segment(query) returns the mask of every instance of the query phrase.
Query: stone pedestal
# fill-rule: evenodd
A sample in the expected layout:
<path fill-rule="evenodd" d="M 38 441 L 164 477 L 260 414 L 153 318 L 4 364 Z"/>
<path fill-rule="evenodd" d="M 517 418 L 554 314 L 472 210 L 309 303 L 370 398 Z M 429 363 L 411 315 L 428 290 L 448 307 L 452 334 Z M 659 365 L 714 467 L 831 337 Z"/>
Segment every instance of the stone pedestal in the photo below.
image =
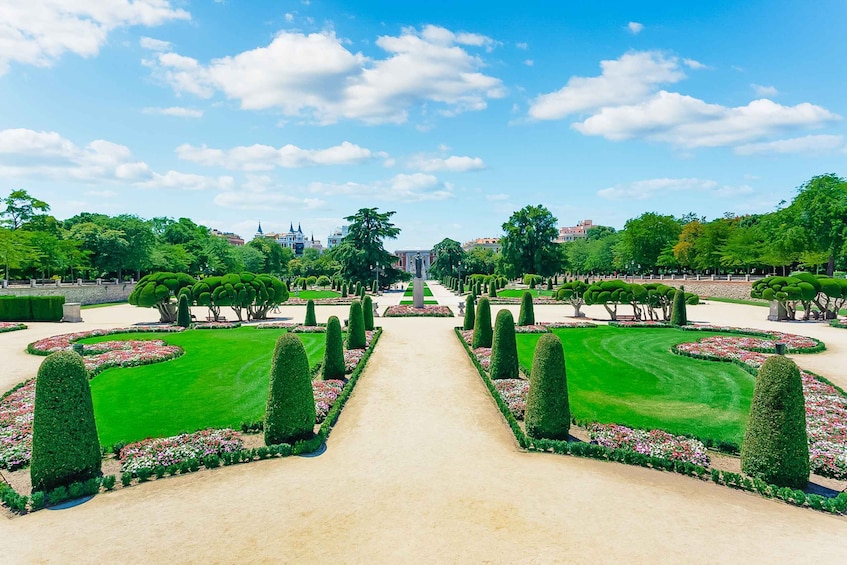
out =
<path fill-rule="evenodd" d="M 81 303 L 63 303 L 63 322 L 83 322 L 81 315 Z"/>
<path fill-rule="evenodd" d="M 788 319 L 787 310 L 777 301 L 770 301 L 770 312 L 768 316 L 768 321 L 779 321 Z"/>
<path fill-rule="evenodd" d="M 413 306 L 416 308 L 424 308 L 424 297 L 423 278 L 415 278 L 413 282 Z"/>

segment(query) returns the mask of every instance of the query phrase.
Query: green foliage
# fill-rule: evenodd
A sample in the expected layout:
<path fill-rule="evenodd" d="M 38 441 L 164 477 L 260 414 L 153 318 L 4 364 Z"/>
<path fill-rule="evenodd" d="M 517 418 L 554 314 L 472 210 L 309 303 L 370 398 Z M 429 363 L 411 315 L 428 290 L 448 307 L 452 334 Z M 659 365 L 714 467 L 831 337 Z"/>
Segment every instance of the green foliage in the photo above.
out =
<path fill-rule="evenodd" d="M 140 279 L 135 288 L 128 298 L 130 304 L 141 307 L 156 307 L 159 311 L 161 321 L 171 323 L 176 322 L 176 310 L 172 304 L 171 299 L 187 292 L 190 301 L 196 295 L 192 294 L 192 287 L 197 284 L 195 279 L 184 273 L 164 272 L 157 272 L 145 276 Z"/>
<path fill-rule="evenodd" d="M 684 287 L 681 286 L 674 296 L 670 323 L 675 326 L 684 326 L 688 324 Z"/>
<path fill-rule="evenodd" d="M 347 333 L 347 349 L 366 349 L 366 344 L 365 325 L 362 304 L 359 300 L 354 300 L 351 304 L 349 314 Z"/>
<path fill-rule="evenodd" d="M 805 406 L 800 371 L 792 360 L 780 355 L 769 357 L 762 366 L 756 380 L 748 424 L 741 452 L 742 471 L 746 474 L 776 485 L 802 489 L 806 487 L 810 472 L 809 453 L 806 427 Z"/>
<path fill-rule="evenodd" d="M 315 311 L 315 305 L 314 300 L 309 299 L 307 303 L 306 308 L 304 323 L 305 326 L 317 326 L 316 316 Z"/>
<path fill-rule="evenodd" d="M 348 288 L 346 283 L 342 283 L 341 286 L 341 297 L 345 299 L 348 295 Z"/>
<path fill-rule="evenodd" d="M 296 334 L 286 333 L 279 337 L 275 347 L 271 372 L 269 393 L 264 425 L 264 438 L 267 445 L 292 442 L 312 437 L 316 419 L 316 415 L 308 359 L 302 342 Z"/>
<path fill-rule="evenodd" d="M 431 277 L 441 279 L 458 274 L 459 263 L 463 263 L 463 268 L 466 272 L 464 265 L 465 253 L 459 242 L 446 237 L 432 248 L 435 258 L 431 265 L 428 273 Z"/>
<path fill-rule="evenodd" d="M 345 367 L 341 326 L 338 317 L 334 316 L 330 316 L 327 323 L 325 351 L 322 367 L 322 376 L 324 380 L 335 379 L 343 379 L 345 374 Z"/>
<path fill-rule="evenodd" d="M 530 274 L 525 274 L 523 277 L 523 283 L 533 289 L 538 285 L 542 283 L 543 279 L 540 275 Z"/>
<path fill-rule="evenodd" d="M 679 222 L 672 216 L 647 212 L 636 218 L 631 219 L 626 222 L 620 245 L 620 250 L 624 258 L 644 268 L 657 272 L 658 260 L 664 249 L 677 243 L 681 230 Z"/>
<path fill-rule="evenodd" d="M 362 299 L 362 306 L 364 325 L 365 330 L 370 331 L 374 330 L 374 321 L 373 304 L 371 296 L 367 295 Z"/>
<path fill-rule="evenodd" d="M 521 298 L 521 305 L 517 324 L 520 326 L 531 325 L 535 324 L 534 308 L 533 306 L 532 293 L 528 291 L 524 291 Z"/>
<path fill-rule="evenodd" d="M 490 303 L 487 297 L 481 297 L 479 300 L 476 315 L 472 345 L 473 348 L 482 347 L 491 347 L 493 338 L 492 332 Z"/>
<path fill-rule="evenodd" d="M 187 295 L 184 294 L 179 296 L 177 318 L 177 325 L 186 328 L 190 326 L 191 322 L 191 315 Z"/>
<path fill-rule="evenodd" d="M 370 280 L 373 276 L 373 267 L 378 266 L 380 270 L 380 281 L 387 286 L 401 279 L 402 273 L 392 266 L 397 258 L 384 248 L 383 240 L 396 238 L 400 231 L 391 221 L 394 211 L 380 213 L 377 208 L 361 208 L 354 215 L 344 218 L 349 224 L 348 234 L 341 243 L 329 251 L 333 259 L 338 262 L 342 276 L 349 280 Z"/>
<path fill-rule="evenodd" d="M 316 285 L 322 288 L 324 288 L 331 285 L 331 280 L 326 275 L 322 275 L 316 279 Z"/>
<path fill-rule="evenodd" d="M 87 480 L 100 474 L 100 463 L 101 455 L 87 373 L 82 358 L 73 352 L 64 351 L 51 354 L 40 365 L 36 382 L 31 465 L 30 473 L 34 490 L 49 490 L 75 482 Z"/>
<path fill-rule="evenodd" d="M 469 294 L 466 298 L 465 309 L 465 313 L 463 323 L 463 330 L 470 330 L 474 329 L 475 319 L 475 311 L 474 296 Z"/>
<path fill-rule="evenodd" d="M 505 233 L 500 240 L 502 264 L 506 274 L 512 277 L 525 273 L 537 273 L 543 276 L 549 276 L 558 271 L 561 265 L 561 249 L 554 241 L 558 234 L 557 220 L 548 209 L 541 205 L 536 206 L 527 206 L 513 214 L 502 226 Z"/>
<path fill-rule="evenodd" d="M 270 275 L 262 274 L 258 275 L 251 273 L 233 273 L 222 276 L 214 276 L 205 278 L 193 285 L 191 292 L 198 305 L 208 307 L 217 321 L 220 314 L 220 308 L 228 306 L 234 310 L 239 320 L 243 320 L 242 310 L 247 309 L 248 319 L 265 319 L 270 309 L 288 299 L 289 293 L 287 286 L 279 279 Z"/>
<path fill-rule="evenodd" d="M 0 296 L 0 321 L 16 322 L 21 321 L 41 321 L 58 322 L 63 318 L 63 312 L 64 296 Z"/>
<path fill-rule="evenodd" d="M 514 379 L 519 377 L 518 360 L 514 320 L 510 310 L 503 309 L 498 312 L 495 323 L 489 372 L 491 380 L 504 379 Z"/>
<path fill-rule="evenodd" d="M 568 439 L 570 422 L 570 412 L 564 352 L 560 339 L 553 333 L 541 335 L 534 353 L 525 416 L 525 424 L 528 435 L 535 438 L 560 439 L 564 440 Z"/>
<path fill-rule="evenodd" d="M 497 285 L 496 281 L 492 281 L 489 285 L 489 296 L 493 298 L 498 296 L 497 295 Z"/>

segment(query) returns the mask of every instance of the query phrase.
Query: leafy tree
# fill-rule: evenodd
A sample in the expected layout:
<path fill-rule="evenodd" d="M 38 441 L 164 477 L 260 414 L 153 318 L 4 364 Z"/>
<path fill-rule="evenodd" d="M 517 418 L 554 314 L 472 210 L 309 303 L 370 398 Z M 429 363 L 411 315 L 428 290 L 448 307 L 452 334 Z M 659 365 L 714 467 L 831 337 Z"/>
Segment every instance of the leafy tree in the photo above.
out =
<path fill-rule="evenodd" d="M 501 379 L 515 379 L 519 377 L 518 362 L 514 320 L 510 311 L 502 308 L 498 313 L 495 322 L 494 332 L 492 344 L 491 361 L 489 370 L 490 378 L 494 380 Z"/>
<path fill-rule="evenodd" d="M 12 230 L 18 229 L 38 215 L 39 212 L 46 212 L 50 210 L 50 206 L 45 202 L 29 195 L 27 191 L 22 189 L 18 189 L 11 192 L 2 202 L 5 206 L 4 210 L 0 215 L 3 219 L 1 223 Z"/>
<path fill-rule="evenodd" d="M 579 280 L 575 280 L 564 284 L 559 287 L 556 294 L 556 299 L 568 302 L 574 309 L 574 317 L 579 318 L 585 316 L 580 310 L 585 303 L 583 296 L 589 285 L 584 282 Z"/>
<path fill-rule="evenodd" d="M 2 260 L 4 267 L 4 279 L 8 280 L 10 270 L 19 269 L 33 262 L 37 261 L 38 255 L 37 249 L 31 244 L 32 238 L 32 234 L 21 230 L 15 230 L 0 228 L 0 260 Z"/>
<path fill-rule="evenodd" d="M 325 275 L 321 275 L 321 276 L 317 278 L 316 282 L 317 286 L 322 287 L 320 288 L 324 289 L 331 284 L 331 282 L 330 278 Z"/>
<path fill-rule="evenodd" d="M 245 245 L 234 246 L 233 249 L 236 259 L 243 269 L 248 272 L 261 273 L 265 264 L 265 256 L 261 251 L 252 246 Z"/>
<path fill-rule="evenodd" d="M 184 273 L 160 272 L 147 275 L 141 278 L 128 298 L 130 304 L 141 307 L 156 307 L 160 313 L 160 322 L 172 323 L 176 321 L 177 307 L 171 299 L 185 293 L 192 297 L 192 286 L 196 283 L 195 279 Z"/>
<path fill-rule="evenodd" d="M 681 231 L 679 223 L 671 216 L 660 215 L 652 212 L 647 212 L 637 218 L 631 219 L 626 222 L 621 241 L 621 249 L 626 260 L 630 262 L 652 270 L 654 275 L 658 274 L 658 259 L 663 250 L 667 245 L 677 242 Z"/>
<path fill-rule="evenodd" d="M 247 273 L 233 273 L 228 275 L 207 277 L 199 281 L 192 287 L 191 292 L 198 305 L 208 307 L 215 321 L 219 320 L 221 308 L 227 306 L 232 308 L 239 320 L 243 320 L 242 310 L 246 309 L 248 319 L 265 319 L 270 309 L 288 299 L 289 295 L 288 290 L 284 283 L 271 275 Z"/>
<path fill-rule="evenodd" d="M 294 257 L 294 252 L 289 248 L 283 247 L 269 238 L 263 237 L 258 237 L 250 241 L 247 245 L 261 252 L 264 258 L 264 263 L 259 272 L 274 275 L 278 277 L 284 277 L 290 275 L 289 264 Z"/>
<path fill-rule="evenodd" d="M 264 438 L 267 445 L 283 443 L 291 443 L 312 437 L 316 419 L 316 411 L 307 355 L 302 342 L 296 334 L 285 333 L 278 338 L 273 355 L 268 400 L 264 425 Z"/>
<path fill-rule="evenodd" d="M 525 413 L 525 424 L 528 436 L 536 438 L 567 440 L 569 436 L 570 414 L 565 362 L 563 347 L 559 337 L 551 333 L 540 336 L 534 353 Z"/>
<path fill-rule="evenodd" d="M 201 254 L 201 261 L 200 272 L 204 274 L 213 275 L 222 275 L 239 271 L 243 268 L 233 246 L 228 243 L 228 241 L 222 238 L 213 236 L 206 239 L 202 245 Z"/>
<path fill-rule="evenodd" d="M 836 257 L 843 252 L 847 238 L 847 225 L 844 220 L 847 216 L 847 180 L 832 174 L 826 174 L 813 177 L 798 189 L 798 193 L 790 207 L 799 225 L 805 232 L 805 249 L 828 253 L 827 275 L 832 276 L 834 270 Z"/>
<path fill-rule="evenodd" d="M 510 279 L 526 273 L 536 273 L 542 276 L 550 276 L 559 271 L 562 260 L 560 248 L 554 241 L 558 235 L 557 220 L 548 209 L 541 205 L 536 206 L 527 206 L 513 214 L 502 226 L 504 234 L 500 241 L 505 273 Z"/>
<path fill-rule="evenodd" d="M 331 257 L 339 263 L 342 276 L 350 280 L 370 280 L 372 276 L 372 267 L 379 266 L 383 273 L 381 283 L 390 284 L 400 279 L 400 272 L 391 266 L 397 258 L 383 247 L 383 240 L 396 238 L 400 231 L 390 220 L 396 211 L 380 213 L 377 208 L 362 208 L 355 214 L 344 218 L 349 224 L 348 234 L 339 245 L 333 248 Z"/>
<path fill-rule="evenodd" d="M 446 237 L 445 239 L 433 246 L 433 251 L 435 255 L 435 259 L 430 267 L 429 272 L 433 278 L 441 279 L 447 276 L 458 276 L 458 267 L 460 262 L 464 268 L 463 271 L 467 273 L 467 265 L 465 259 L 465 253 L 459 242 Z"/>
<path fill-rule="evenodd" d="M 463 272 L 470 274 L 478 273 L 481 274 L 494 274 L 496 267 L 498 254 L 493 249 L 480 247 L 476 247 L 465 253 L 463 261 L 464 268 Z"/>
<path fill-rule="evenodd" d="M 191 265 L 195 262 L 195 258 L 180 244 L 157 243 L 153 248 L 150 254 L 148 268 L 155 272 L 157 271 L 189 272 Z"/>
<path fill-rule="evenodd" d="M 722 266 L 732 269 L 742 269 L 749 274 L 754 265 L 761 264 L 761 258 L 764 252 L 765 242 L 760 228 L 756 225 L 746 226 L 740 225 L 727 238 L 720 250 L 720 262 Z"/>

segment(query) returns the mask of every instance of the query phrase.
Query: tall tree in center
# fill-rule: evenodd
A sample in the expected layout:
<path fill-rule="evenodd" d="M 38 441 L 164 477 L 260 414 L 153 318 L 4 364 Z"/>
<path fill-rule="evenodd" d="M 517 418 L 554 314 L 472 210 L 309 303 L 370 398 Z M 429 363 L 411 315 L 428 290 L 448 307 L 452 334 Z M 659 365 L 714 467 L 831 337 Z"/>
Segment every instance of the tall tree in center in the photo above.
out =
<path fill-rule="evenodd" d="M 379 268 L 380 284 L 390 284 L 400 279 L 400 272 L 391 266 L 397 258 L 383 247 L 384 239 L 395 239 L 401 231 L 390 220 L 396 211 L 380 213 L 377 208 L 362 208 L 353 215 L 344 218 L 350 223 L 348 234 L 334 250 L 333 258 L 341 264 L 342 277 L 348 280 L 369 281 L 375 278 L 375 269 Z"/>
<path fill-rule="evenodd" d="M 527 206 L 512 214 L 508 221 L 502 225 L 504 236 L 500 239 L 505 274 L 512 278 L 527 273 L 537 274 L 543 276 L 551 276 L 559 270 L 562 260 L 561 248 L 554 241 L 558 234 L 557 220 L 547 208 L 542 205 Z"/>

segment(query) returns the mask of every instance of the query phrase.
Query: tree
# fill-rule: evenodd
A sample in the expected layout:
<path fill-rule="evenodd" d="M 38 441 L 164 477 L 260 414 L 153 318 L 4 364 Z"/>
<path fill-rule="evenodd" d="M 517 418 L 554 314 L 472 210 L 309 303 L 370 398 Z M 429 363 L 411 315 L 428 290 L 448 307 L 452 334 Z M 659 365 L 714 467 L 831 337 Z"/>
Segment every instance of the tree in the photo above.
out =
<path fill-rule="evenodd" d="M 494 380 L 501 379 L 515 379 L 519 377 L 518 362 L 514 320 L 510 311 L 502 308 L 498 313 L 495 322 L 494 332 L 492 344 L 491 361 L 489 370 L 490 378 Z"/>
<path fill-rule="evenodd" d="M 672 312 L 670 322 L 672 326 L 684 326 L 688 324 L 687 317 L 687 312 L 685 298 L 684 287 L 681 286 L 674 296 L 672 307 Z"/>
<path fill-rule="evenodd" d="M 330 316 L 327 322 L 325 353 L 322 368 L 323 380 L 336 379 L 343 379 L 345 374 L 346 369 L 344 359 L 342 333 L 339 319 L 335 316 Z"/>
<path fill-rule="evenodd" d="M 237 260 L 245 271 L 257 273 L 261 273 L 265 264 L 265 257 L 261 250 L 249 245 L 233 246 L 233 251 Z"/>
<path fill-rule="evenodd" d="M 813 177 L 798 189 L 798 193 L 790 207 L 798 223 L 805 230 L 806 250 L 827 252 L 828 258 L 826 275 L 833 276 L 836 257 L 843 252 L 847 238 L 847 225 L 844 220 L 847 216 L 847 180 L 832 174 L 826 174 Z"/>
<path fill-rule="evenodd" d="M 286 333 L 278 338 L 273 354 L 268 399 L 264 425 L 264 438 L 267 446 L 282 443 L 291 443 L 312 437 L 316 419 L 316 411 L 307 355 L 302 342 L 296 334 Z"/>
<path fill-rule="evenodd" d="M 397 258 L 383 247 L 383 240 L 396 238 L 400 231 L 390 220 L 396 211 L 380 213 L 377 208 L 361 208 L 356 214 L 344 218 L 349 224 L 348 234 L 341 243 L 332 249 L 331 258 L 339 263 L 342 276 L 349 280 L 370 280 L 374 277 L 372 268 L 378 266 L 382 271 L 381 283 L 388 285 L 400 279 L 400 272 L 391 266 Z"/>
<path fill-rule="evenodd" d="M 11 269 L 19 269 L 33 262 L 37 261 L 38 255 L 37 249 L 31 244 L 32 234 L 21 230 L 13 230 L 4 228 L 0 228 L 0 259 L 2 259 L 4 268 L 4 279 L 9 280 L 9 273 Z"/>
<path fill-rule="evenodd" d="M 465 265 L 463 272 L 470 274 L 494 274 L 499 254 L 492 249 L 480 247 L 475 247 L 464 255 L 463 265 Z"/>
<path fill-rule="evenodd" d="M 139 280 L 135 288 L 129 296 L 127 301 L 132 305 L 142 307 L 156 307 L 160 313 L 160 322 L 172 323 L 176 322 L 176 306 L 171 299 L 185 293 L 192 297 L 192 287 L 197 281 L 185 273 L 159 272 L 146 275 Z"/>
<path fill-rule="evenodd" d="M 185 293 L 179 296 L 178 302 L 177 325 L 187 329 L 191 324 L 191 315 L 189 307 L 188 297 Z"/>
<path fill-rule="evenodd" d="M 467 267 L 465 259 L 465 253 L 459 242 L 446 237 L 432 248 L 435 258 L 429 270 L 431 276 L 438 279 L 442 279 L 448 276 L 459 276 L 458 267 L 461 262 L 466 273 Z"/>
<path fill-rule="evenodd" d="M 559 287 L 556 293 L 556 299 L 568 302 L 574 309 L 574 317 L 579 318 L 586 316 L 580 310 L 585 303 L 583 296 L 588 286 L 584 281 L 576 280 L 564 284 Z"/>
<path fill-rule="evenodd" d="M 630 268 L 635 265 L 651 269 L 654 275 L 658 275 L 658 259 L 665 247 L 678 241 L 681 230 L 679 223 L 671 216 L 647 212 L 637 218 L 631 219 L 626 222 L 621 241 L 621 250 L 624 256 L 624 261 L 630 261 Z"/>
<path fill-rule="evenodd" d="M 760 369 L 755 384 L 750 414 L 741 450 L 741 464 L 743 472 L 771 484 L 799 489 L 805 488 L 809 480 L 810 467 L 805 408 L 800 371 L 793 361 L 781 355 L 776 355 L 767 359 Z"/>
<path fill-rule="evenodd" d="M 504 234 L 500 241 L 505 273 L 510 279 L 526 273 L 536 273 L 542 276 L 550 276 L 559 271 L 562 261 L 561 250 L 554 240 L 558 235 L 557 220 L 548 209 L 541 205 L 536 206 L 527 206 L 513 214 L 502 226 Z"/>
<path fill-rule="evenodd" d="M 315 305 L 314 300 L 310 299 L 307 303 L 306 308 L 306 312 L 304 322 L 304 326 L 317 326 L 315 311 Z"/>
<path fill-rule="evenodd" d="M 526 405 L 525 423 L 527 433 L 530 437 L 562 440 L 567 440 L 569 436 L 570 419 L 569 400 L 563 347 L 559 337 L 551 333 L 540 336 L 534 354 Z"/>
<path fill-rule="evenodd" d="M 11 192 L 2 202 L 5 206 L 4 211 L 0 213 L 0 217 L 3 217 L 2 223 L 11 230 L 16 230 L 20 228 L 35 217 L 40 212 L 46 212 L 50 210 L 50 206 L 45 202 L 29 195 L 27 191 L 22 189 L 18 189 Z"/>

